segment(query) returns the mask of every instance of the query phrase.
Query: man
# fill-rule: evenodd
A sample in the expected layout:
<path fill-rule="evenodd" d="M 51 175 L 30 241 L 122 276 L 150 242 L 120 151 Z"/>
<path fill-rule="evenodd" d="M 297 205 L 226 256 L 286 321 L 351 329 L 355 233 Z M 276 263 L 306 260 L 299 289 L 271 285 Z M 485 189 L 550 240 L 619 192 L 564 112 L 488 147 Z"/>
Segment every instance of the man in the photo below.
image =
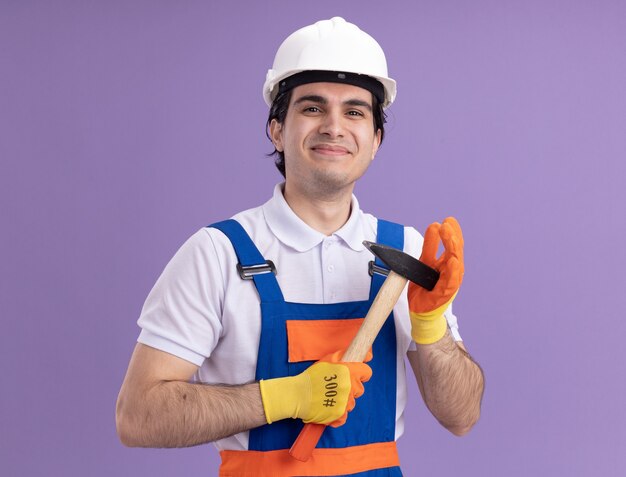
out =
<path fill-rule="evenodd" d="M 276 149 L 278 167 L 285 177 L 268 203 L 198 231 L 185 243 L 165 269 L 145 303 L 139 322 L 142 329 L 117 404 L 117 430 L 123 443 L 130 446 L 175 447 L 214 442 L 223 456 L 219 475 L 238 476 L 344 475 L 401 476 L 395 441 L 403 433 L 403 409 L 406 403 L 404 356 L 408 356 L 426 404 L 441 424 L 458 436 L 466 433 L 478 419 L 483 386 L 482 372 L 465 351 L 450 306 L 463 276 L 463 241 L 459 225 L 453 218 L 427 228 L 425 240 L 414 230 L 361 213 L 352 189 L 374 158 L 384 134 L 384 109 L 395 100 L 395 82 L 388 77 L 384 52 L 372 37 L 338 17 L 300 29 L 282 43 L 264 86 L 264 96 L 270 108 L 267 132 Z M 400 248 L 421 259 L 441 272 L 438 284 L 431 292 L 411 284 L 380 331 L 367 363 L 338 363 L 384 280 L 362 240 L 376 241 Z M 305 422 L 330 424 L 307 462 L 296 461 L 287 453 Z M 446 251 L 436 258 L 440 238 Z"/>

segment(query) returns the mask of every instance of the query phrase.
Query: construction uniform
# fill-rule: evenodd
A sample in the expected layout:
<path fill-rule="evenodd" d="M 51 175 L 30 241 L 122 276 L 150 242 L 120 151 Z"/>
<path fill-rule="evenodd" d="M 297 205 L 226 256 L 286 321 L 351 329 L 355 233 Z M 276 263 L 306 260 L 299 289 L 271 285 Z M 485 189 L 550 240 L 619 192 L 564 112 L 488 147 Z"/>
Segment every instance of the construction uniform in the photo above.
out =
<path fill-rule="evenodd" d="M 360 211 L 358 201 L 353 196 L 351 214 L 347 223 L 329 238 L 313 230 L 295 215 L 282 197 L 282 186 L 278 185 L 271 200 L 262 206 L 236 215 L 233 220 L 222 222 L 198 232 L 183 246 L 168 265 L 146 301 L 138 324 L 142 327 L 139 342 L 173 354 L 200 366 L 195 379 L 207 383 L 240 384 L 256 380 L 297 375 L 325 354 L 347 347 L 384 279 L 378 263 L 370 265 L 374 258 L 362 245 L 363 240 L 376 241 L 402 249 L 414 256 L 419 255 L 423 238 L 414 230 L 380 220 Z M 395 441 L 403 432 L 403 410 L 406 403 L 404 355 L 416 346 L 411 340 L 407 301 L 404 293 L 373 345 L 372 377 L 344 426 L 326 429 L 311 459 L 306 464 L 295 460 L 286 454 L 302 427 L 300 420 L 287 419 L 215 442 L 223 461 L 219 474 L 225 476 L 340 475 L 401 476 Z M 446 315 L 453 337 L 460 339 L 454 316 L 449 309 Z M 273 273 L 268 261 L 272 261 L 277 273 Z"/>

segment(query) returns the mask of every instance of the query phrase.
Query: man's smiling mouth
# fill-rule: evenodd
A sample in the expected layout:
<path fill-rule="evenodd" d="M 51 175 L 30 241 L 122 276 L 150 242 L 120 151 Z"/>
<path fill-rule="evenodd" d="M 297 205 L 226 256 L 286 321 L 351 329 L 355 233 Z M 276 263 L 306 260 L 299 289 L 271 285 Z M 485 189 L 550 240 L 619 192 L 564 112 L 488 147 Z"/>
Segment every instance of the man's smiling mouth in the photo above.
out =
<path fill-rule="evenodd" d="M 317 153 L 325 155 L 336 156 L 349 154 L 350 152 L 348 149 L 342 146 L 325 144 L 319 144 L 312 147 L 311 149 Z"/>

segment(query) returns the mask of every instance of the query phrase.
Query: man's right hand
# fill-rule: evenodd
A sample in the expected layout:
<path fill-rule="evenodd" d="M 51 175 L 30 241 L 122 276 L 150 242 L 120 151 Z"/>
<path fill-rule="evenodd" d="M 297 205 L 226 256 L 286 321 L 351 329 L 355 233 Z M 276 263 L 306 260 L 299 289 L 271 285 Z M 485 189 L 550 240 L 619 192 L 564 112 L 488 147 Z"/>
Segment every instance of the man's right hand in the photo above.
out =
<path fill-rule="evenodd" d="M 336 352 L 315 363 L 299 375 L 291 377 L 278 378 L 259 381 L 264 409 L 268 424 L 286 418 L 300 418 L 306 423 L 313 422 L 337 427 L 345 423 L 348 413 L 355 407 L 355 399 L 361 396 L 364 391 L 363 382 L 367 382 L 372 374 L 371 368 L 364 363 L 352 362 L 339 362 L 343 352 Z"/>

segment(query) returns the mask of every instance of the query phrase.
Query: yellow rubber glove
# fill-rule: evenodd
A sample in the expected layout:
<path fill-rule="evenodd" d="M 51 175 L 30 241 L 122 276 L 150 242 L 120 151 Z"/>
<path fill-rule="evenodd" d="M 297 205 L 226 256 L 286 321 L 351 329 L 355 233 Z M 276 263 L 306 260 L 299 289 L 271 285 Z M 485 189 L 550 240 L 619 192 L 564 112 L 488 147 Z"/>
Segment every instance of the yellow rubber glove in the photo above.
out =
<path fill-rule="evenodd" d="M 306 423 L 313 422 L 337 427 L 345 423 L 348 413 L 355 407 L 355 399 L 361 396 L 365 390 L 362 383 L 369 380 L 372 374 L 371 368 L 364 363 L 338 363 L 344 352 L 340 351 L 326 357 L 312 365 L 299 375 L 291 377 L 278 378 L 260 381 L 260 388 L 266 419 L 269 424 L 282 419 L 291 418 L 300 418 Z"/>
<path fill-rule="evenodd" d="M 411 282 L 408 289 L 409 308 L 412 325 L 412 337 L 418 344 L 431 344 L 442 338 L 446 332 L 447 322 L 443 314 L 454 299 L 462 282 L 464 271 L 463 247 L 464 243 L 461 229 L 459 223 L 452 217 L 447 217 L 442 224 L 436 223 L 431 224 L 425 232 L 424 243 L 420 260 L 440 272 L 440 277 L 433 290 L 429 291 Z M 436 258 L 440 240 L 444 243 L 444 251 L 440 257 Z"/>

